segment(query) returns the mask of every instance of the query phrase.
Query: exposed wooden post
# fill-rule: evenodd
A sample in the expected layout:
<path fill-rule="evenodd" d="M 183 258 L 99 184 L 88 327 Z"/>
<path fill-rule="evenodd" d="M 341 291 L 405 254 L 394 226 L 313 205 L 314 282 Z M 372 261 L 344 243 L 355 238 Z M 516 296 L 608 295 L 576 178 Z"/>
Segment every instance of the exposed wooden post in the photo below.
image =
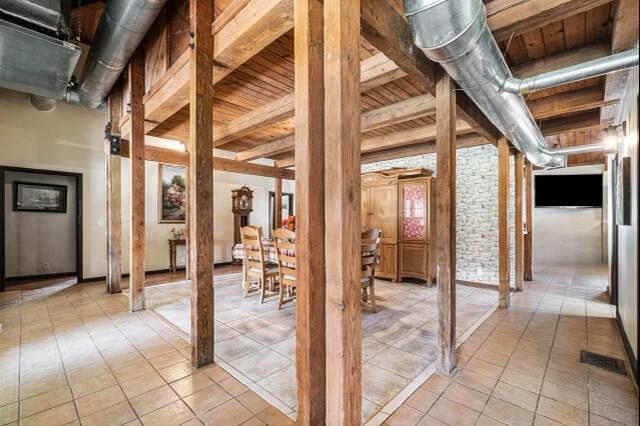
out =
<path fill-rule="evenodd" d="M 296 214 L 296 235 L 297 279 L 306 284 L 297 288 L 296 319 L 297 423 L 303 425 L 316 425 L 325 424 L 326 407 L 325 368 L 325 302 L 324 237 L 325 233 L 324 188 L 324 139 L 323 6 L 320 0 L 297 0 L 294 4 L 295 118 Z"/>
<path fill-rule="evenodd" d="M 525 161 L 525 185 L 525 207 L 526 211 L 525 216 L 526 229 L 527 231 L 524 236 L 524 281 L 533 281 L 533 186 L 532 165 L 529 161 Z"/>
<path fill-rule="evenodd" d="M 130 296 L 130 311 L 136 311 L 145 309 L 144 283 L 145 279 L 145 153 L 144 105 L 143 101 L 144 91 L 144 53 L 142 49 L 138 49 L 134 54 L 130 62 L 128 75 L 129 79 L 131 112 L 130 117 L 131 124 L 130 147 L 130 213 L 131 217 L 130 224 L 130 266 L 129 270 Z"/>
<path fill-rule="evenodd" d="M 359 56 L 360 34 L 360 0 L 324 0 L 325 122 L 325 191 L 326 313 L 326 364 L 329 372 L 326 376 L 326 400 L 327 407 L 326 424 L 334 426 L 361 424 L 361 328 L 360 199 L 360 71 Z"/>
<path fill-rule="evenodd" d="M 456 341 L 456 100 L 455 83 L 443 69 L 439 68 L 436 72 L 436 134 L 437 186 L 436 209 L 437 234 L 436 238 L 437 252 L 438 341 L 439 369 L 449 375 L 456 367 L 455 345 Z"/>
<path fill-rule="evenodd" d="M 523 207 L 524 155 L 519 151 L 515 153 L 514 161 L 515 173 L 515 284 L 517 291 L 523 291 L 524 287 L 523 283 L 524 279 L 524 237 L 523 233 L 524 229 L 523 220 Z"/>
<path fill-rule="evenodd" d="M 121 178 L 120 131 L 119 123 L 122 113 L 122 98 L 120 84 L 109 96 L 107 104 L 107 132 L 105 144 L 107 183 L 107 261 L 106 280 L 107 292 L 112 294 L 121 292 L 122 266 L 121 196 Z"/>
<path fill-rule="evenodd" d="M 279 177 L 274 179 L 274 225 L 275 229 L 281 228 L 282 223 L 282 178 Z"/>
<path fill-rule="evenodd" d="M 508 140 L 502 136 L 498 142 L 498 167 L 499 171 L 498 182 L 498 239 L 499 257 L 498 261 L 499 267 L 499 306 L 503 308 L 510 308 L 510 283 L 509 235 L 508 222 L 509 188 L 510 149 Z"/>
<path fill-rule="evenodd" d="M 201 367 L 214 362 L 214 300 L 213 277 L 213 162 L 211 154 L 213 150 L 213 57 L 214 49 L 211 28 L 214 19 L 213 0 L 190 0 L 190 20 L 193 39 L 190 48 L 190 97 L 189 198 L 189 269 L 191 284 L 191 331 L 192 353 L 191 359 L 193 367 Z"/>

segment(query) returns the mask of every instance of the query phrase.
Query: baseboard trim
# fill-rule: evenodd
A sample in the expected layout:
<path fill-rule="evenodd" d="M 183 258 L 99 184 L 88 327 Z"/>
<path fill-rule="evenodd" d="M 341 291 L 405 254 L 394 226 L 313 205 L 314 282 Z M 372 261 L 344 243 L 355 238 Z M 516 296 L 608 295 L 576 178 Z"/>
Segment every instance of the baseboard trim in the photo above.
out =
<path fill-rule="evenodd" d="M 80 283 L 84 283 L 100 281 L 103 281 L 107 278 L 104 276 L 100 276 L 94 277 L 84 278 L 77 281 Z M 157 270 L 145 271 L 145 276 L 165 273 L 169 273 L 171 271 L 168 269 L 159 269 Z M 222 267 L 231 265 L 231 262 L 223 262 L 219 263 L 215 263 L 214 268 Z M 184 271 L 186 267 L 178 267 L 175 271 Z M 121 276 L 124 278 L 128 278 L 130 274 L 126 273 Z"/>
<path fill-rule="evenodd" d="M 42 280 L 47 279 L 65 277 L 73 277 L 77 276 L 76 270 L 71 272 L 67 272 L 46 274 L 41 274 L 25 276 L 8 277 L 4 278 L 6 283 L 15 283 L 17 284 L 30 281 Z"/>
<path fill-rule="evenodd" d="M 618 326 L 623 343 L 624 349 L 631 371 L 634 381 L 635 379 L 636 387 L 639 383 L 638 372 L 638 360 L 634 355 L 627 335 L 622 323 L 617 307 L 616 308 L 616 322 Z"/>

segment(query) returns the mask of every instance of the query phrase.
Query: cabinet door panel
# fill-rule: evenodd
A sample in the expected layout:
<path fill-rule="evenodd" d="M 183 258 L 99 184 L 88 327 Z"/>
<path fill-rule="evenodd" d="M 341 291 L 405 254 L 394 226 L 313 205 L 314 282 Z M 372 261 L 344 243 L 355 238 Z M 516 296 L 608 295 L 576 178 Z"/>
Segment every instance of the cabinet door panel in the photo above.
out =
<path fill-rule="evenodd" d="M 381 242 L 393 242 L 397 241 L 397 185 L 383 185 L 370 188 L 370 207 L 372 214 L 370 218 L 369 226 L 379 228 L 382 232 Z"/>
<path fill-rule="evenodd" d="M 394 280 L 396 279 L 397 271 L 397 244 L 379 244 L 379 262 L 376 267 L 375 275 L 379 277 L 390 278 Z"/>
<path fill-rule="evenodd" d="M 407 276 L 428 280 L 428 245 L 421 243 L 399 243 L 399 259 L 400 269 L 399 273 L 400 277 Z"/>
<path fill-rule="evenodd" d="M 399 190 L 400 203 L 399 210 L 399 232 L 401 241 L 427 241 L 428 227 L 428 211 L 429 207 L 427 186 L 425 181 L 415 181 L 401 184 Z"/>
<path fill-rule="evenodd" d="M 363 232 L 370 228 L 371 228 L 370 223 L 370 218 L 372 214 L 371 212 L 370 197 L 370 188 L 363 188 L 361 191 L 361 232 Z"/>

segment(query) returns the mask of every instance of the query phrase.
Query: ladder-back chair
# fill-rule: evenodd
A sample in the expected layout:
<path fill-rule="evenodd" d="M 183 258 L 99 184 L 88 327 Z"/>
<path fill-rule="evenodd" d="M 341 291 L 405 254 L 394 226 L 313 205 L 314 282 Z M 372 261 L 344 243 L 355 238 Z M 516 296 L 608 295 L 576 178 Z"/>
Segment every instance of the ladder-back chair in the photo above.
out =
<path fill-rule="evenodd" d="M 279 280 L 280 284 L 279 291 L 278 309 L 282 309 L 283 304 L 296 299 L 296 237 L 295 232 L 287 229 L 277 229 L 274 233 L 274 240 L 278 261 Z"/>
<path fill-rule="evenodd" d="M 241 228 L 241 239 L 244 249 L 244 254 L 243 271 L 244 277 L 243 281 L 244 297 L 255 292 L 259 292 L 260 296 L 260 303 L 264 303 L 265 294 L 268 286 L 271 291 L 274 291 L 276 283 L 275 282 L 278 272 L 276 265 L 270 265 L 265 262 L 264 251 L 262 243 L 262 228 L 254 226 L 246 226 Z"/>
<path fill-rule="evenodd" d="M 375 296 L 375 269 L 378 258 L 378 250 L 381 233 L 379 229 L 372 228 L 366 231 L 361 234 L 361 277 L 362 301 L 365 303 L 369 302 L 373 313 L 377 312 Z"/>

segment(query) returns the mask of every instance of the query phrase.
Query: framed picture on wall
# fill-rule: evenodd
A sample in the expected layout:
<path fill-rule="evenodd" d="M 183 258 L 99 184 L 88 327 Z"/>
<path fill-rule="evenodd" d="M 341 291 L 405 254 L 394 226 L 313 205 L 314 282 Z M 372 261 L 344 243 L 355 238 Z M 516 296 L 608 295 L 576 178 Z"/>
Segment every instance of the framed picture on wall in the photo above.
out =
<path fill-rule="evenodd" d="M 631 225 L 631 157 L 623 157 L 619 163 L 617 168 L 616 185 L 616 225 Z"/>
<path fill-rule="evenodd" d="M 36 212 L 67 213 L 67 186 L 50 184 L 13 181 L 13 211 Z"/>
<path fill-rule="evenodd" d="M 158 196 L 159 200 L 159 211 L 158 213 L 159 223 L 185 223 L 186 213 L 186 170 L 184 167 L 164 164 L 159 164 L 159 192 Z"/>

